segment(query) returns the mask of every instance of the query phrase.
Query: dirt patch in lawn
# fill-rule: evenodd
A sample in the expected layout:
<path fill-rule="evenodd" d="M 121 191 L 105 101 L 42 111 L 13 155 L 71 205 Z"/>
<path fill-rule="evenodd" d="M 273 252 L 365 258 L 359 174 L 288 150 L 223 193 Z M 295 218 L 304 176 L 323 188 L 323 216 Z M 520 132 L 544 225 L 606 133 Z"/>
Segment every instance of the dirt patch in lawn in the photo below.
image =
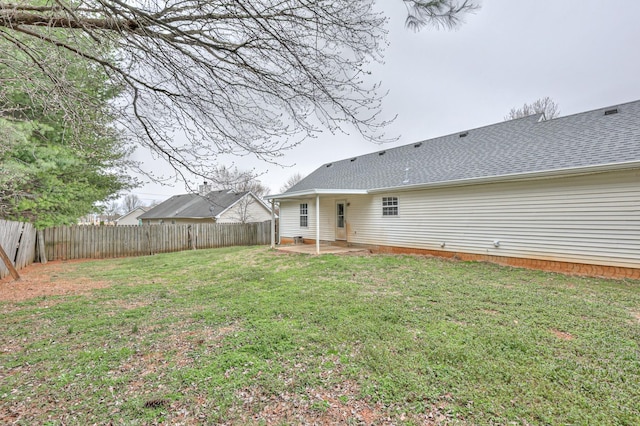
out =
<path fill-rule="evenodd" d="M 551 329 L 551 332 L 558 338 L 564 340 L 573 340 L 574 338 L 574 336 L 567 332 L 565 332 L 555 329 Z"/>
<path fill-rule="evenodd" d="M 11 276 L 6 277 L 0 280 L 0 302 L 19 302 L 42 296 L 64 295 L 71 294 L 81 294 L 89 292 L 90 290 L 107 287 L 109 284 L 105 282 L 79 278 L 69 279 L 65 277 L 66 273 L 78 263 L 83 261 L 56 261 L 45 264 L 33 264 L 19 271 L 21 278 L 19 281 L 14 281 Z"/>

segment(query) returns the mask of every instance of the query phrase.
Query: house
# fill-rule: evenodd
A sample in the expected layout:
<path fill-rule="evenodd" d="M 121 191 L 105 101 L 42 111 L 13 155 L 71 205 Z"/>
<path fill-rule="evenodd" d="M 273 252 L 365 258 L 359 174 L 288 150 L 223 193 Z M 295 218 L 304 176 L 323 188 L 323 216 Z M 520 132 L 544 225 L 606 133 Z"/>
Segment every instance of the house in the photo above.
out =
<path fill-rule="evenodd" d="M 144 225 L 151 224 L 184 224 L 207 223 L 237 223 L 260 222 L 271 220 L 271 211 L 267 205 L 250 191 L 237 192 L 225 189 L 216 191 L 209 191 L 205 193 L 195 193 L 176 195 L 152 208 L 138 217 Z"/>
<path fill-rule="evenodd" d="M 141 225 L 142 221 L 138 217 L 150 209 L 150 207 L 138 207 L 116 219 L 116 226 L 122 226 Z"/>
<path fill-rule="evenodd" d="M 300 236 L 307 243 L 315 243 L 319 253 L 319 241 L 367 247 L 375 251 L 395 253 L 418 253 L 583 274 L 640 278 L 640 100 L 615 106 L 548 120 L 541 114 L 495 124 L 325 164 L 284 193 L 266 197 L 280 203 L 280 243 L 288 243 Z"/>
<path fill-rule="evenodd" d="M 91 213 L 86 215 L 79 218 L 77 224 L 83 226 L 89 225 L 96 226 L 113 226 L 116 224 L 116 220 L 114 219 L 114 215 L 106 214 Z"/>

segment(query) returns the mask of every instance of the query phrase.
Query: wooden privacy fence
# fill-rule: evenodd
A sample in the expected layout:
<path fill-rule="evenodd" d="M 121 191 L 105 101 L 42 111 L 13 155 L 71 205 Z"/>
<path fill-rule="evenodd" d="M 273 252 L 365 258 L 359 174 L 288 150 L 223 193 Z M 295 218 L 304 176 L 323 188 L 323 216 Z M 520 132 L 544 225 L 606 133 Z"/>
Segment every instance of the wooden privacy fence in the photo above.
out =
<path fill-rule="evenodd" d="M 0 220 L 0 243 L 9 260 L 18 270 L 33 263 L 36 255 L 36 231 L 32 224 L 19 222 Z M 0 278 L 7 276 L 11 273 L 4 262 L 0 260 Z"/>
<path fill-rule="evenodd" d="M 194 249 L 249 245 L 270 245 L 270 221 L 259 223 L 235 224 L 152 225 L 138 226 L 66 226 L 44 229 L 44 245 L 47 261 L 94 258 L 105 258 L 137 256 Z"/>

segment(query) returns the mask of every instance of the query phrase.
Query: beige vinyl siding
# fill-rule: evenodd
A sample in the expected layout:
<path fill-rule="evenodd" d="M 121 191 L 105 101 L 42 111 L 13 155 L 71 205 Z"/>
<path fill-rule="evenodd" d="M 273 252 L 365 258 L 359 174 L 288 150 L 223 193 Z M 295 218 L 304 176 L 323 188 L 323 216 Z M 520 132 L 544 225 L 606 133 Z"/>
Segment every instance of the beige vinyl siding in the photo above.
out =
<path fill-rule="evenodd" d="M 250 201 L 241 200 L 232 207 L 228 211 L 224 212 L 216 222 L 219 223 L 236 223 L 241 222 L 246 210 L 246 222 L 262 222 L 271 220 L 271 212 L 266 209 L 259 201 L 251 198 Z"/>
<path fill-rule="evenodd" d="M 290 238 L 299 236 L 303 236 L 305 238 L 315 239 L 315 222 L 316 218 L 315 209 L 315 199 L 304 200 L 284 201 L 280 202 L 280 236 Z M 300 227 L 300 204 L 304 203 L 307 204 L 308 227 Z"/>
<path fill-rule="evenodd" d="M 137 225 L 140 223 L 135 215 L 128 215 L 125 217 L 117 220 L 117 221 L 116 225 L 121 226 L 128 226 Z M 142 212 L 137 213 L 137 215 L 140 215 L 144 213 L 144 211 L 140 211 Z"/>
<path fill-rule="evenodd" d="M 348 241 L 355 243 L 429 249 L 526 258 L 632 267 L 640 267 L 640 171 L 623 171 L 573 177 L 400 192 L 392 192 L 367 196 L 350 196 L 347 217 L 349 228 Z M 383 196 L 399 196 L 399 216 L 382 216 L 382 200 Z M 500 247 L 493 247 L 496 240 L 500 241 Z"/>
<path fill-rule="evenodd" d="M 280 236 L 285 237 L 292 237 L 300 234 L 299 219 L 299 202 L 295 201 L 281 201 L 279 204 L 279 210 L 280 214 L 279 219 Z"/>
<path fill-rule="evenodd" d="M 316 198 L 307 199 L 290 201 L 282 201 L 280 204 L 280 235 L 283 237 L 289 237 L 302 236 L 309 239 L 316 239 Z M 320 239 L 323 241 L 335 241 L 335 203 L 336 199 L 326 197 L 320 199 Z M 300 227 L 300 203 L 307 203 L 308 207 L 308 227 Z"/>
<path fill-rule="evenodd" d="M 144 209 L 139 207 L 118 219 L 116 225 L 120 226 L 139 225 L 138 217 L 145 213 Z"/>

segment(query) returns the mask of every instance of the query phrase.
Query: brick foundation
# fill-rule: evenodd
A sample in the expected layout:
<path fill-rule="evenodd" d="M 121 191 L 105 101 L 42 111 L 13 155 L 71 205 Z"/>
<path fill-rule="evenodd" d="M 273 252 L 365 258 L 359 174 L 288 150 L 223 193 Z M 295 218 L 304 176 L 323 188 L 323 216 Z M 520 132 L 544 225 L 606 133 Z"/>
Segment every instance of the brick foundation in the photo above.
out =
<path fill-rule="evenodd" d="M 452 258 L 467 261 L 480 261 L 489 262 L 501 265 L 548 271 L 567 274 L 622 279 L 629 279 L 640 280 L 640 268 L 633 268 L 586 264 L 568 262 L 487 255 L 466 253 L 424 249 L 389 246 L 380 246 L 357 244 L 349 244 L 349 246 L 366 248 L 375 253 L 427 255 L 446 258 Z M 294 238 L 281 237 L 281 244 L 294 244 Z M 315 239 L 304 238 L 303 244 L 315 244 Z M 330 240 L 322 243 L 333 244 Z"/>
<path fill-rule="evenodd" d="M 626 278 L 640 280 L 640 268 L 635 268 L 608 266 L 546 260 L 531 259 L 477 254 L 451 252 L 436 250 L 383 246 L 369 246 L 368 248 L 375 253 L 408 254 L 430 255 L 439 257 L 452 258 L 468 261 L 484 261 L 502 265 L 557 272 L 574 275 L 582 275 L 621 279 Z"/>

